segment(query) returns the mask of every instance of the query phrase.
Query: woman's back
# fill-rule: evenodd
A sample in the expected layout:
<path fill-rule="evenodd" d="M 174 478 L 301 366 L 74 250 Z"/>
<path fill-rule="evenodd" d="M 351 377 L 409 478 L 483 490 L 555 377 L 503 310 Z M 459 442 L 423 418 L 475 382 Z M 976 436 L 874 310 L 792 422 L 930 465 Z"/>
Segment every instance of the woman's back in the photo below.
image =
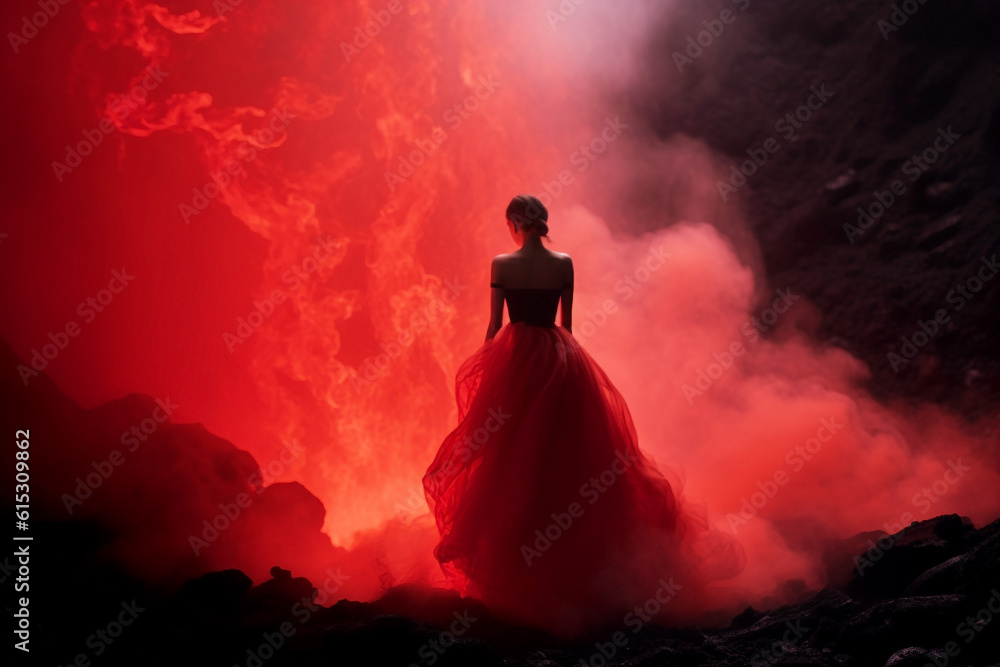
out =
<path fill-rule="evenodd" d="M 554 289 L 561 290 L 572 283 L 572 259 L 565 253 L 554 252 L 544 248 L 531 250 L 523 248 L 517 251 L 496 256 L 493 262 L 499 265 L 499 284 L 508 289 Z"/>
<path fill-rule="evenodd" d="M 494 260 L 491 285 L 502 297 L 506 304 L 511 323 L 522 322 L 529 325 L 549 327 L 553 326 L 559 301 L 563 301 L 564 313 L 568 312 L 571 303 L 573 280 L 572 261 L 568 255 L 541 248 L 530 249 L 523 248 L 516 252 L 497 256 Z M 564 318 L 564 327 L 570 323 Z"/>

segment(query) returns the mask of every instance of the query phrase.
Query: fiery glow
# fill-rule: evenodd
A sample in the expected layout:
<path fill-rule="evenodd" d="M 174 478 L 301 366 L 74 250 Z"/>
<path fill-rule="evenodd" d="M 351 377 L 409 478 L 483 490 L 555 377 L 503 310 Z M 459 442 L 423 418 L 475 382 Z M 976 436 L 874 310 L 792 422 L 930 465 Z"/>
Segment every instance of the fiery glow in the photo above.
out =
<path fill-rule="evenodd" d="M 256 1 L 158 5 L 122 0 L 84 4 L 70 88 L 82 128 L 110 118 L 116 128 L 80 167 L 36 187 L 65 203 L 43 205 L 46 220 L 73 213 L 72 195 L 95 206 L 77 222 L 92 237 L 78 256 L 72 239 L 56 238 L 14 267 L 44 287 L 66 256 L 98 277 L 122 260 L 138 269 L 136 288 L 99 323 L 101 335 L 82 341 L 47 371 L 85 405 L 136 391 L 173 396 L 182 406 L 174 420 L 199 422 L 251 452 L 266 471 L 288 441 L 300 443 L 306 453 L 272 470 L 274 481 L 299 481 L 325 504 L 324 532 L 360 560 L 380 557 L 390 576 L 358 590 L 370 596 L 387 582 L 435 578 L 420 479 L 444 435 L 454 426 L 453 378 L 459 363 L 481 343 L 486 329 L 489 258 L 510 248 L 501 213 L 512 194 L 536 191 L 549 204 L 554 248 L 572 253 L 577 264 L 577 334 L 618 384 L 636 417 L 641 445 L 665 466 L 686 477 L 686 491 L 720 527 L 781 468 L 790 480 L 736 528 L 752 563 L 738 583 L 756 596 L 767 596 L 788 576 L 821 586 L 826 542 L 914 514 L 915 520 L 955 510 L 981 521 L 996 516 L 1000 500 L 974 493 L 997 485 L 996 464 L 979 454 L 996 431 L 971 432 L 936 410 L 880 407 L 857 387 L 866 370 L 845 352 L 811 342 L 815 314 L 803 298 L 777 319 L 771 335 L 752 341 L 740 328 L 775 298 L 756 265 L 757 254 L 736 206 L 719 203 L 713 184 L 727 166 L 700 143 L 679 135 L 663 142 L 651 135 L 618 94 L 642 83 L 636 65 L 647 30 L 670 18 L 662 3 L 638 3 L 629 10 L 588 2 L 556 20 L 534 2 Z M 72 285 L 60 284 L 34 320 L 11 334 L 19 350 L 29 350 L 78 298 Z M 921 515 L 913 498 L 959 457 L 975 467 Z M 845 425 L 808 465 L 794 471 L 785 454 L 806 443 L 828 417 Z M 736 340 L 747 350 L 695 396 L 684 392 Z M 75 128 L 31 148 L 56 161 L 79 136 Z M 672 255 L 656 271 L 645 265 L 651 251 Z"/>

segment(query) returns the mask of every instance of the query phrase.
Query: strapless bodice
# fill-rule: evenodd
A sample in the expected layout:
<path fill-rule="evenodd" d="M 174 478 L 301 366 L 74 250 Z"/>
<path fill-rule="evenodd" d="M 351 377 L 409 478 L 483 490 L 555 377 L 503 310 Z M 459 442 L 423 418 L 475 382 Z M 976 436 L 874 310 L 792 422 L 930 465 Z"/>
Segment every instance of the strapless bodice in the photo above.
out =
<path fill-rule="evenodd" d="M 531 326 L 550 327 L 555 326 L 555 317 L 561 293 L 563 288 L 506 288 L 491 282 L 491 287 L 501 287 L 504 291 L 504 297 L 507 304 L 508 313 L 511 323 L 522 322 Z"/>

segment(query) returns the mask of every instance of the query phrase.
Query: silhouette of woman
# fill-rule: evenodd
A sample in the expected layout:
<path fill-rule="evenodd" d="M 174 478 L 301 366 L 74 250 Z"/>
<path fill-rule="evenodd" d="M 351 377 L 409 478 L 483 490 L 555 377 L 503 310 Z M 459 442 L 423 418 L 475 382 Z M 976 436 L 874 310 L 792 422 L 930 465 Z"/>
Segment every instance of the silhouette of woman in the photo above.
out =
<path fill-rule="evenodd" d="M 461 365 L 455 381 L 460 424 L 445 439 L 422 481 L 441 536 L 434 554 L 453 583 L 462 593 L 480 598 L 499 614 L 567 636 L 610 622 L 623 623 L 623 613 L 655 595 L 660 607 L 653 616 L 686 608 L 663 601 L 702 589 L 710 580 L 735 576 L 744 566 L 743 550 L 732 538 L 714 531 L 687 510 L 665 477 L 639 449 L 634 424 L 624 399 L 595 360 L 579 344 L 571 333 L 574 274 L 571 256 L 546 249 L 541 241 L 548 238 L 548 213 L 542 202 L 532 195 L 519 195 L 510 202 L 506 212 L 508 229 L 519 250 L 493 258 L 491 273 L 491 317 L 484 344 Z M 502 328 L 505 301 L 511 324 Z M 553 323 L 561 302 L 561 328 Z"/>

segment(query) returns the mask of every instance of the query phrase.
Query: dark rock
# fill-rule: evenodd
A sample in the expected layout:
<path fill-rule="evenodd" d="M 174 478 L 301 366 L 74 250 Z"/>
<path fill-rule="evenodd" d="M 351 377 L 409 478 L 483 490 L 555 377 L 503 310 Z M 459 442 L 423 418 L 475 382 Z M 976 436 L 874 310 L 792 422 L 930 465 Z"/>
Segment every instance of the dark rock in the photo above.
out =
<path fill-rule="evenodd" d="M 828 585 L 832 587 L 843 587 L 858 576 L 859 562 L 861 557 L 880 539 L 885 537 L 885 532 L 878 530 L 863 532 L 831 543 L 827 548 L 824 554 L 824 562 L 828 575 Z"/>
<path fill-rule="evenodd" d="M 835 641 L 839 634 L 840 628 L 839 619 L 824 616 L 820 618 L 815 632 L 807 641 L 808 644 L 818 648 L 827 648 L 835 644 Z"/>
<path fill-rule="evenodd" d="M 857 572 L 844 587 L 845 592 L 855 597 L 882 598 L 902 595 L 917 577 L 929 569 L 955 556 L 963 550 L 962 539 L 973 530 L 969 521 L 957 515 L 947 515 L 914 524 L 893 535 L 882 534 L 877 540 L 867 538 L 868 550 L 853 557 Z"/>
<path fill-rule="evenodd" d="M 325 643 L 318 652 L 326 659 L 320 664 L 367 665 L 393 665 L 432 664 L 441 667 L 465 667 L 471 665 L 480 665 L 484 667 L 502 667 L 503 663 L 483 641 L 463 636 L 455 637 L 446 635 L 444 631 L 401 616 L 379 616 L 359 626 L 335 628 L 324 633 Z"/>
<path fill-rule="evenodd" d="M 923 572 L 909 585 L 904 593 L 908 596 L 917 596 L 940 595 L 955 591 L 957 586 L 960 569 L 960 564 L 968 558 L 967 553 L 954 557 Z"/>
<path fill-rule="evenodd" d="M 292 578 L 289 573 L 289 577 L 274 578 L 250 589 L 246 594 L 244 610 L 250 616 L 262 622 L 272 618 L 281 621 L 286 620 L 292 615 L 292 611 L 295 606 L 310 603 L 315 599 L 318 592 L 308 579 L 300 577 Z"/>
<path fill-rule="evenodd" d="M 754 610 L 752 606 L 748 606 L 745 610 L 733 618 L 730 627 L 737 629 L 749 627 L 759 619 L 761 615 L 760 613 Z"/>
<path fill-rule="evenodd" d="M 546 650 L 544 651 L 538 651 L 528 656 L 524 667 L 561 667 L 576 664 L 572 655 L 566 651 L 554 650 Z"/>
<path fill-rule="evenodd" d="M 849 619 L 842 627 L 838 640 L 839 645 L 855 653 L 885 660 L 901 647 L 920 645 L 942 645 L 954 639 L 954 630 L 968 604 L 968 597 L 960 595 L 902 598 L 880 602 Z"/>
<path fill-rule="evenodd" d="M 927 660 L 928 650 L 918 647 L 909 647 L 896 652 L 889 658 L 884 667 L 922 667 Z"/>
<path fill-rule="evenodd" d="M 993 534 L 958 561 L 957 583 L 955 590 L 962 593 L 973 595 L 979 592 L 990 590 L 1000 585 L 1000 534 Z"/>
<path fill-rule="evenodd" d="M 920 196 L 920 205 L 926 209 L 936 212 L 944 212 L 952 210 L 967 202 L 972 193 L 968 183 L 943 180 L 938 180 L 928 184 Z"/>
<path fill-rule="evenodd" d="M 223 615 L 236 615 L 253 583 L 251 579 L 240 570 L 230 569 L 206 574 L 185 582 L 178 595 L 180 602 L 192 610 Z"/>
<path fill-rule="evenodd" d="M 830 192 L 835 192 L 840 191 L 852 185 L 856 185 L 857 178 L 857 172 L 852 167 L 845 172 L 833 179 L 829 181 L 824 185 L 824 189 Z"/>
<path fill-rule="evenodd" d="M 929 224 L 916 240 L 916 247 L 926 250 L 938 248 L 947 241 L 953 238 L 960 232 L 962 217 L 960 214 L 954 214 L 946 217 L 935 223 Z"/>
<path fill-rule="evenodd" d="M 859 190 L 860 185 L 857 178 L 857 173 L 855 169 L 851 168 L 825 183 L 823 187 L 824 192 L 828 194 L 831 203 L 836 204 L 844 199 L 853 195 Z"/>
<path fill-rule="evenodd" d="M 270 571 L 271 576 L 275 579 L 291 579 L 291 571 L 289 570 L 283 569 L 279 566 L 273 566 Z"/>
<path fill-rule="evenodd" d="M 790 642 L 798 645 L 806 643 L 819 629 L 824 618 L 847 618 L 851 612 L 851 599 L 839 591 L 825 590 L 808 601 L 794 605 L 785 606 L 765 613 L 748 628 L 730 628 L 711 637 L 712 643 L 718 646 L 736 643 L 746 644 L 751 643 L 761 650 L 777 642 Z"/>
<path fill-rule="evenodd" d="M 315 592 L 309 581 L 281 567 L 273 568 L 273 578 L 257 587 L 239 570 L 216 571 L 186 582 L 174 597 L 151 606 L 129 636 L 132 644 L 121 643 L 109 664 L 247 664 L 249 650 L 256 650 L 285 622 L 294 628 L 268 665 L 355 664 L 392 665 L 423 664 L 498 667 L 575 667 L 580 664 L 605 664 L 609 667 L 679 665 L 840 665 L 844 667 L 921 667 L 929 661 L 959 665 L 989 665 L 1000 652 L 1000 636 L 995 632 L 993 608 L 1000 602 L 1000 582 L 995 585 L 1000 538 L 1000 520 L 975 531 L 954 514 L 914 524 L 897 533 L 900 553 L 942 543 L 958 551 L 955 555 L 918 573 L 905 596 L 852 598 L 839 589 L 826 589 L 799 602 L 772 609 L 745 608 L 726 629 L 666 628 L 650 623 L 605 661 L 600 649 L 620 626 L 566 644 L 540 632 L 503 623 L 478 602 L 451 592 L 411 586 L 392 588 L 381 600 L 366 603 L 343 600 L 328 608 L 319 607 L 305 619 L 291 615 L 291 608 Z M 107 589 L 107 598 L 92 602 L 99 608 L 114 609 L 123 597 L 132 597 L 130 585 Z M 455 611 L 472 610 L 477 619 L 450 637 Z M 79 651 L 79 642 L 54 632 L 53 643 L 65 642 L 67 652 Z M 866 578 L 894 577 L 891 571 L 879 567 L 866 573 Z M 79 641 L 94 631 L 89 619 L 79 627 Z M 872 586 L 872 590 L 893 590 L 893 586 Z M 91 589 L 90 596 L 99 597 L 100 589 Z M 942 651 L 951 645 L 951 657 Z"/>

